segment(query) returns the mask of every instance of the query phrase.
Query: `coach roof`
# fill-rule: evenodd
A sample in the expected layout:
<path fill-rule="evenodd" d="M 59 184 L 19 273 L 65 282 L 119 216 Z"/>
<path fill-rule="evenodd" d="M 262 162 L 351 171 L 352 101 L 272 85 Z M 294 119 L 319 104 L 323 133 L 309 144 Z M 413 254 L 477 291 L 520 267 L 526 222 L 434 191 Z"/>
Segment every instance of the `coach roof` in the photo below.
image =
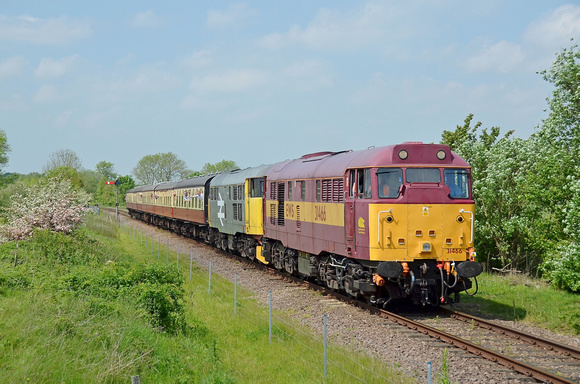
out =
<path fill-rule="evenodd" d="M 204 187 L 208 180 L 212 179 L 215 176 L 211 175 L 213 176 L 201 176 L 183 180 L 176 183 L 174 187 L 176 189 L 192 188 L 199 187 Z"/>

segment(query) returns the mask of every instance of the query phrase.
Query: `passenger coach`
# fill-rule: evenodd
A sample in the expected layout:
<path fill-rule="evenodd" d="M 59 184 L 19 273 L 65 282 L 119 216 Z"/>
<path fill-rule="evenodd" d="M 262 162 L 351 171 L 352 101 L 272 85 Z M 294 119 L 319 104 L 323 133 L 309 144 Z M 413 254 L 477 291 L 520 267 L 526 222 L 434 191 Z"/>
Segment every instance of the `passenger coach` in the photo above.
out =
<path fill-rule="evenodd" d="M 210 240 L 208 213 L 209 184 L 214 176 L 203 176 L 184 180 L 179 182 L 163 183 L 133 188 L 127 192 L 126 197 L 127 208 L 131 216 L 157 226 L 172 230 L 183 235 L 199 238 L 206 241 Z"/>

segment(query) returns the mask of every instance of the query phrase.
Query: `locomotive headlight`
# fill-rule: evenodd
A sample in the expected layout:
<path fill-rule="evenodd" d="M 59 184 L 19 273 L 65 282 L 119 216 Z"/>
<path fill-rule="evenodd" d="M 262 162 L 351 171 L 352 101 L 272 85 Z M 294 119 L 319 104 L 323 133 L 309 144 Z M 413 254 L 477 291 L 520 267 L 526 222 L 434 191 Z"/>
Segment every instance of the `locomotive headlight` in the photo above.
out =
<path fill-rule="evenodd" d="M 408 152 L 405 150 L 403 149 L 399 151 L 398 155 L 401 160 L 406 160 L 408 157 Z"/>
<path fill-rule="evenodd" d="M 446 152 L 444 150 L 440 150 L 436 153 L 436 157 L 440 160 L 444 160 L 446 157 Z"/>
<path fill-rule="evenodd" d="M 427 242 L 423 242 L 425 243 L 422 243 L 422 248 L 421 252 L 424 253 L 432 252 L 431 251 L 431 243 Z"/>

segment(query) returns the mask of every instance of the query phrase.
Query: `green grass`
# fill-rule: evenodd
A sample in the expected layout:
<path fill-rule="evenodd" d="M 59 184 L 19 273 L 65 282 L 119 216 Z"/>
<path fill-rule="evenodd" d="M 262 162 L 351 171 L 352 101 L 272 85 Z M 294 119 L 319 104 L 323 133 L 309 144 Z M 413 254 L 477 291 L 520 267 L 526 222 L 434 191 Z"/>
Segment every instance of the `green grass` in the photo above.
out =
<path fill-rule="evenodd" d="M 330 344 L 328 348 L 327 378 L 324 377 L 323 340 L 321 336 L 298 324 L 282 313 L 274 312 L 273 319 L 272 343 L 269 334 L 269 308 L 249 298 L 255 294 L 237 287 L 237 309 L 234 317 L 234 284 L 213 273 L 211 290 L 208 294 L 208 271 L 195 267 L 190 282 L 189 277 L 189 254 L 180 253 L 180 265 L 185 277 L 185 304 L 187 321 L 197 321 L 203 323 L 217 338 L 215 348 L 221 362 L 235 380 L 241 383 L 353 383 L 357 382 L 378 383 L 390 382 L 395 383 L 412 383 L 413 379 L 401 377 L 392 364 L 387 364 L 374 358 L 367 354 Z M 149 252 L 133 254 L 136 259 L 158 261 L 158 243 L 155 237 L 151 254 L 151 242 L 147 243 Z M 132 248 L 135 241 L 144 248 L 146 241 L 128 231 L 122 235 Z M 161 242 L 160 263 L 167 263 L 166 243 Z M 169 250 L 169 264 L 176 264 L 176 252 Z"/>
<path fill-rule="evenodd" d="M 173 332 L 163 331 L 160 325 L 165 318 L 179 317 L 179 305 L 166 313 L 158 304 L 180 304 L 167 299 L 182 287 L 170 268 L 149 264 L 137 263 L 118 246 L 117 231 L 106 230 L 95 236 L 83 229 L 73 237 L 40 233 L 31 240 L 19 244 L 19 265 L 13 266 L 15 247 L 13 243 L 0 244 L 0 373 L 0 382 L 17 383 L 128 383 L 132 375 L 140 375 L 144 383 L 231 383 L 236 382 L 220 362 L 215 350 L 216 336 L 201 323 L 191 322 Z"/>
<path fill-rule="evenodd" d="M 139 375 L 143 383 L 292 383 L 357 382 L 359 378 L 369 383 L 386 382 L 385 378 L 394 383 L 411 383 L 413 379 L 401 378 L 390 366 L 367 355 L 329 344 L 328 378 L 324 377 L 322 339 L 279 313 L 275 313 L 272 344 L 269 340 L 268 308 L 250 299 L 252 293 L 239 289 L 237 315 L 233 311 L 233 284 L 213 274 L 212 291 L 208 295 L 207 272 L 196 267 L 190 282 L 188 255 L 182 255 L 180 271 L 175 265 L 176 253 L 170 252 L 171 265 L 166 265 L 166 244 L 162 242 L 159 260 L 156 238 L 151 252 L 151 239 L 146 250 L 144 239 L 124 229 L 116 229 L 105 215 L 89 217 L 86 228 L 73 237 L 40 233 L 34 239 L 18 244 L 18 266 L 13 266 L 15 247 L 13 243 L 0 244 L 0 382 L 85 383 L 127 383 L 132 375 Z"/>
<path fill-rule="evenodd" d="M 453 306 L 453 308 L 483 317 L 522 322 L 534 326 L 542 327 L 563 334 L 580 335 L 580 295 L 554 289 L 542 280 L 534 279 L 520 275 L 500 275 L 483 273 L 478 279 L 479 285 L 479 292 L 472 297 L 462 294 L 461 303 Z"/>

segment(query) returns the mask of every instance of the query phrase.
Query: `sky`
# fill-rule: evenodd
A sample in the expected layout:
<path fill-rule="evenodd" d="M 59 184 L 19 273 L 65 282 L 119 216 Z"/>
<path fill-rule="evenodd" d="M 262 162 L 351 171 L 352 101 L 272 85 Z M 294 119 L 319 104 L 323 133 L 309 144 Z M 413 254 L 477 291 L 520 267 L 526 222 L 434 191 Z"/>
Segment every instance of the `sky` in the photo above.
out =
<path fill-rule="evenodd" d="M 547 101 L 553 89 L 538 72 L 549 69 L 557 54 L 580 38 L 580 1 L 474 0 L 374 1 L 313 0 L 228 2 L 224 1 L 173 1 L 125 0 L 116 2 L 65 0 L 14 1 L 0 0 L 0 127 L 6 134 L 11 150 L 8 164 L 1 171 L 22 173 L 41 172 L 52 154 L 65 148 L 77 153 L 85 169 L 95 170 L 100 161 L 112 162 L 119 175 L 129 175 L 143 156 L 172 151 L 194 171 L 206 164 L 232 159 L 242 168 L 274 163 L 320 151 L 356 150 L 410 141 L 439 142 L 444 130 L 454 130 L 470 114 L 485 127 L 500 127 L 503 133 L 513 129 L 517 137 L 528 138 L 547 116 Z"/>

